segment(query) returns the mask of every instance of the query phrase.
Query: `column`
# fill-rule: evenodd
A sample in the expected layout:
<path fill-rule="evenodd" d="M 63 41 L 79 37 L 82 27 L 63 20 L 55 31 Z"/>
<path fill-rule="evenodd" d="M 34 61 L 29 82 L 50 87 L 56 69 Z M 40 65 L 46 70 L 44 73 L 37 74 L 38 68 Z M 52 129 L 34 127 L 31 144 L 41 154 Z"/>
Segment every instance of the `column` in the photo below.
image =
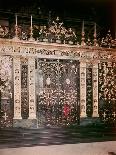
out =
<path fill-rule="evenodd" d="M 14 118 L 12 119 L 22 119 L 21 114 L 21 77 L 20 62 L 20 57 L 16 56 L 18 57 L 14 57 L 13 59 L 13 63 L 14 77 Z"/>
<path fill-rule="evenodd" d="M 29 84 L 29 119 L 36 119 L 36 108 L 35 93 L 35 58 L 29 57 L 28 62 L 28 70 Z"/>
<path fill-rule="evenodd" d="M 86 62 L 82 61 L 80 63 L 80 117 L 86 117 Z"/>
<path fill-rule="evenodd" d="M 98 117 L 99 116 L 98 111 L 98 62 L 94 62 L 93 67 L 93 117 Z"/>

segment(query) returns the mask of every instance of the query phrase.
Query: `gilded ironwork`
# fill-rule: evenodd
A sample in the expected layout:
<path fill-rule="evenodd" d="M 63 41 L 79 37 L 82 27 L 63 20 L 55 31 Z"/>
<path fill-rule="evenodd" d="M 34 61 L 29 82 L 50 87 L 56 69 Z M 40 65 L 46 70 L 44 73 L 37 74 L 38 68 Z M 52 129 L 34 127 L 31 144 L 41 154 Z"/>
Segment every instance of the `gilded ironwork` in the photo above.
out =
<path fill-rule="evenodd" d="M 12 24 L 12 27 L 0 25 L 0 38 L 8 38 L 12 39 L 16 41 L 24 41 L 35 42 L 36 40 L 36 43 L 41 42 L 55 43 L 75 45 L 89 47 L 97 47 L 99 46 L 107 48 L 116 48 L 116 37 L 114 40 L 111 35 L 110 30 L 108 31 L 107 35 L 102 38 L 97 38 L 97 27 L 95 22 L 94 27 L 93 41 L 92 39 L 91 42 L 88 35 L 86 39 L 85 37 L 85 33 L 86 33 L 84 29 L 84 20 L 82 23 L 82 29 L 81 36 L 82 36 L 80 45 L 79 42 L 80 38 L 78 38 L 77 34 L 79 33 L 75 31 L 74 28 L 68 27 L 67 29 L 64 25 L 60 20 L 58 16 L 54 22 L 51 18 L 49 24 L 43 25 L 37 25 L 33 24 L 32 18 L 32 14 L 31 16 L 31 20 L 30 25 L 18 23 L 18 17 L 16 14 L 15 19 L 15 25 Z M 99 41 L 99 42 L 97 41 L 98 39 Z M 87 39 L 88 37 L 88 41 Z"/>
<path fill-rule="evenodd" d="M 102 47 L 111 48 L 116 48 L 116 39 L 112 40 L 114 39 L 112 38 L 110 30 L 109 30 L 106 36 L 107 37 L 102 38 L 101 43 L 100 43 Z"/>
<path fill-rule="evenodd" d="M 72 28 L 67 29 L 63 26 L 63 22 L 60 22 L 60 20 L 58 16 L 55 21 L 54 20 L 48 28 L 45 26 L 41 27 L 39 34 L 40 35 L 39 40 L 42 41 L 49 42 L 64 43 L 75 44 L 77 40 L 76 34 L 75 33 L 72 29 Z"/>
<path fill-rule="evenodd" d="M 115 124 L 116 122 L 116 115 L 115 117 L 116 110 L 116 63 L 114 62 L 101 62 L 99 65 L 99 105 L 100 103 L 99 107 L 101 119 L 106 122 L 110 124 Z"/>
<path fill-rule="evenodd" d="M 1 26 L 0 24 L 0 37 L 3 38 L 7 37 L 9 32 L 9 28 L 4 26 Z"/>
<path fill-rule="evenodd" d="M 38 124 L 41 125 L 48 125 L 57 126 L 61 125 L 61 126 L 73 124 L 77 124 L 79 120 L 79 115 L 78 117 L 79 111 L 79 93 L 78 95 L 79 89 L 78 85 L 79 81 L 79 74 L 78 63 L 75 61 L 69 62 L 71 61 L 55 60 L 46 60 L 48 59 L 40 60 L 38 58 L 38 68 L 36 74 L 38 80 L 36 80 L 36 90 L 39 90 L 35 93 L 37 93 L 37 104 Z"/>

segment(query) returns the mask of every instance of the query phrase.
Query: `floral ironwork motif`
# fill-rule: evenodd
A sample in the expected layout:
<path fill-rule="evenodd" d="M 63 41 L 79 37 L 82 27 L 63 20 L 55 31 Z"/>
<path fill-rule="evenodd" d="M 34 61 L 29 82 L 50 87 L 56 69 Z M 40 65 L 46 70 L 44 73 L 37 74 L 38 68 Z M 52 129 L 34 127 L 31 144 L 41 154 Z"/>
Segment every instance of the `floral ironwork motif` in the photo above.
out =
<path fill-rule="evenodd" d="M 3 38 L 13 38 L 28 41 L 46 42 L 55 43 L 68 44 L 75 45 L 79 45 L 78 41 L 79 41 L 77 36 L 75 30 L 71 28 L 68 28 L 64 27 L 63 22 L 60 21 L 59 17 L 55 18 L 57 19 L 53 21 L 51 20 L 49 24 L 41 26 L 42 25 L 33 25 L 32 20 L 32 15 L 31 18 L 31 27 L 25 24 L 16 25 L 12 27 L 0 26 L 0 37 Z M 102 38 L 97 38 L 97 33 L 96 22 L 94 25 L 94 30 L 93 39 L 91 42 L 89 38 L 85 38 L 84 21 L 82 23 L 82 31 L 81 36 L 82 36 L 80 45 L 83 46 L 92 46 L 97 47 L 99 46 L 107 48 L 116 48 L 116 38 L 114 39 L 113 39 L 109 30 L 106 36 L 101 39 Z M 17 24 L 17 21 L 16 22 Z M 98 40 L 100 41 L 97 41 Z"/>
<path fill-rule="evenodd" d="M 4 27 L 0 25 L 0 37 L 3 38 L 7 36 L 9 32 L 9 31 L 8 27 L 5 27 L 4 25 Z"/>
<path fill-rule="evenodd" d="M 111 123 L 114 123 L 115 125 L 116 121 L 116 115 L 113 114 L 116 113 L 116 63 L 114 62 L 101 62 L 99 65 L 99 102 L 100 106 L 99 104 L 100 110 L 99 108 L 101 118 L 106 122 L 109 123 L 113 124 Z"/>
<path fill-rule="evenodd" d="M 105 38 L 102 38 L 101 43 L 102 48 L 103 47 L 110 48 L 116 48 L 116 39 L 112 40 L 114 39 L 112 38 L 110 30 L 109 30 Z"/>
<path fill-rule="evenodd" d="M 65 43 L 63 42 L 73 44 L 75 43 L 77 38 L 76 39 L 76 35 L 75 33 L 71 28 L 67 29 L 63 26 L 63 22 L 60 22 L 59 17 L 57 17 L 55 21 L 53 21 L 51 25 L 47 28 L 48 27 L 44 26 L 40 29 L 39 35 L 40 34 L 39 40 L 51 42 L 62 43 Z"/>
<path fill-rule="evenodd" d="M 79 78 L 78 73 L 79 72 L 78 65 L 76 62 L 72 61 L 72 63 L 63 61 L 55 60 L 39 60 L 38 63 L 38 70 L 36 73 L 37 79 L 40 81 L 36 81 L 36 85 L 39 89 L 36 96 L 37 96 L 37 112 L 39 125 L 43 125 L 62 126 L 73 124 L 77 124 L 79 120 L 79 115 L 78 117 L 79 111 L 79 107 L 78 102 L 79 98 L 77 92 L 79 87 L 77 87 L 77 81 L 80 81 L 76 78 Z M 45 82 L 47 81 L 45 80 L 49 78 L 50 81 L 49 84 Z M 67 83 L 67 79 L 70 79 L 70 82 Z"/>

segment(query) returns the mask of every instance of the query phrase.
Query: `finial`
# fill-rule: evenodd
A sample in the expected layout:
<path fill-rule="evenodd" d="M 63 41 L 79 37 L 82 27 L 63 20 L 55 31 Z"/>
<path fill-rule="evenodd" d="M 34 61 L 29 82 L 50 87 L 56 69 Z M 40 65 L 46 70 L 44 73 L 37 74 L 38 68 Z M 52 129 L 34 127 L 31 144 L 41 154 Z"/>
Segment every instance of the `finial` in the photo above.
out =
<path fill-rule="evenodd" d="M 96 40 L 97 34 L 96 27 L 96 23 L 94 23 L 94 46 L 95 46 L 99 45 L 97 43 L 97 38 Z"/>
<path fill-rule="evenodd" d="M 110 29 L 109 28 L 108 33 L 111 33 Z"/>
<path fill-rule="evenodd" d="M 15 37 L 12 39 L 18 40 L 18 23 L 17 25 L 18 21 L 17 18 L 17 14 L 15 14 Z"/>
<path fill-rule="evenodd" d="M 59 21 L 59 17 L 57 15 L 56 21 Z"/>
<path fill-rule="evenodd" d="M 94 38 L 96 38 L 96 23 L 94 23 Z"/>
<path fill-rule="evenodd" d="M 81 45 L 84 46 L 85 44 L 84 39 L 85 41 L 85 37 L 84 26 L 84 22 L 83 20 L 82 27 L 82 34 Z"/>
<path fill-rule="evenodd" d="M 15 16 L 15 20 L 16 20 L 15 26 L 17 26 L 17 13 Z"/>
<path fill-rule="evenodd" d="M 17 18 L 17 13 L 15 16 L 15 37 L 19 38 L 18 37 L 18 31 Z"/>
<path fill-rule="evenodd" d="M 49 11 L 48 24 L 49 28 L 51 25 L 51 11 Z"/>
<path fill-rule="evenodd" d="M 30 26 L 31 29 L 29 41 L 34 41 L 33 34 L 33 28 L 32 23 L 33 25 L 32 18 L 32 14 L 31 16 L 31 28 Z"/>
<path fill-rule="evenodd" d="M 115 31 L 115 41 L 116 39 L 116 29 Z"/>
<path fill-rule="evenodd" d="M 83 37 L 85 33 L 84 32 L 84 21 L 83 19 L 82 26 L 82 35 Z"/>
<path fill-rule="evenodd" d="M 86 43 L 89 47 L 90 46 L 92 45 L 90 38 L 88 36 L 88 39 Z"/>

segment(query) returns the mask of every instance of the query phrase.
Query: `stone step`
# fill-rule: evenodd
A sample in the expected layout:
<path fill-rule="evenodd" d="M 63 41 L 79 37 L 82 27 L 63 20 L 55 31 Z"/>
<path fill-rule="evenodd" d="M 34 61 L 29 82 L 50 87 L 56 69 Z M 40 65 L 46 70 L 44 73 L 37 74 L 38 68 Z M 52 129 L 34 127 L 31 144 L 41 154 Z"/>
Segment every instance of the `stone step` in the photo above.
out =
<path fill-rule="evenodd" d="M 71 143 L 71 144 L 75 143 L 79 143 L 103 141 L 112 140 L 116 140 L 116 130 L 111 128 L 90 126 L 85 127 L 81 126 L 77 126 L 79 127 L 65 128 L 52 128 L 34 129 L 1 129 L 0 132 L 0 147 L 19 147 L 23 146 L 42 145 L 48 145 L 63 144 L 67 144 Z"/>

